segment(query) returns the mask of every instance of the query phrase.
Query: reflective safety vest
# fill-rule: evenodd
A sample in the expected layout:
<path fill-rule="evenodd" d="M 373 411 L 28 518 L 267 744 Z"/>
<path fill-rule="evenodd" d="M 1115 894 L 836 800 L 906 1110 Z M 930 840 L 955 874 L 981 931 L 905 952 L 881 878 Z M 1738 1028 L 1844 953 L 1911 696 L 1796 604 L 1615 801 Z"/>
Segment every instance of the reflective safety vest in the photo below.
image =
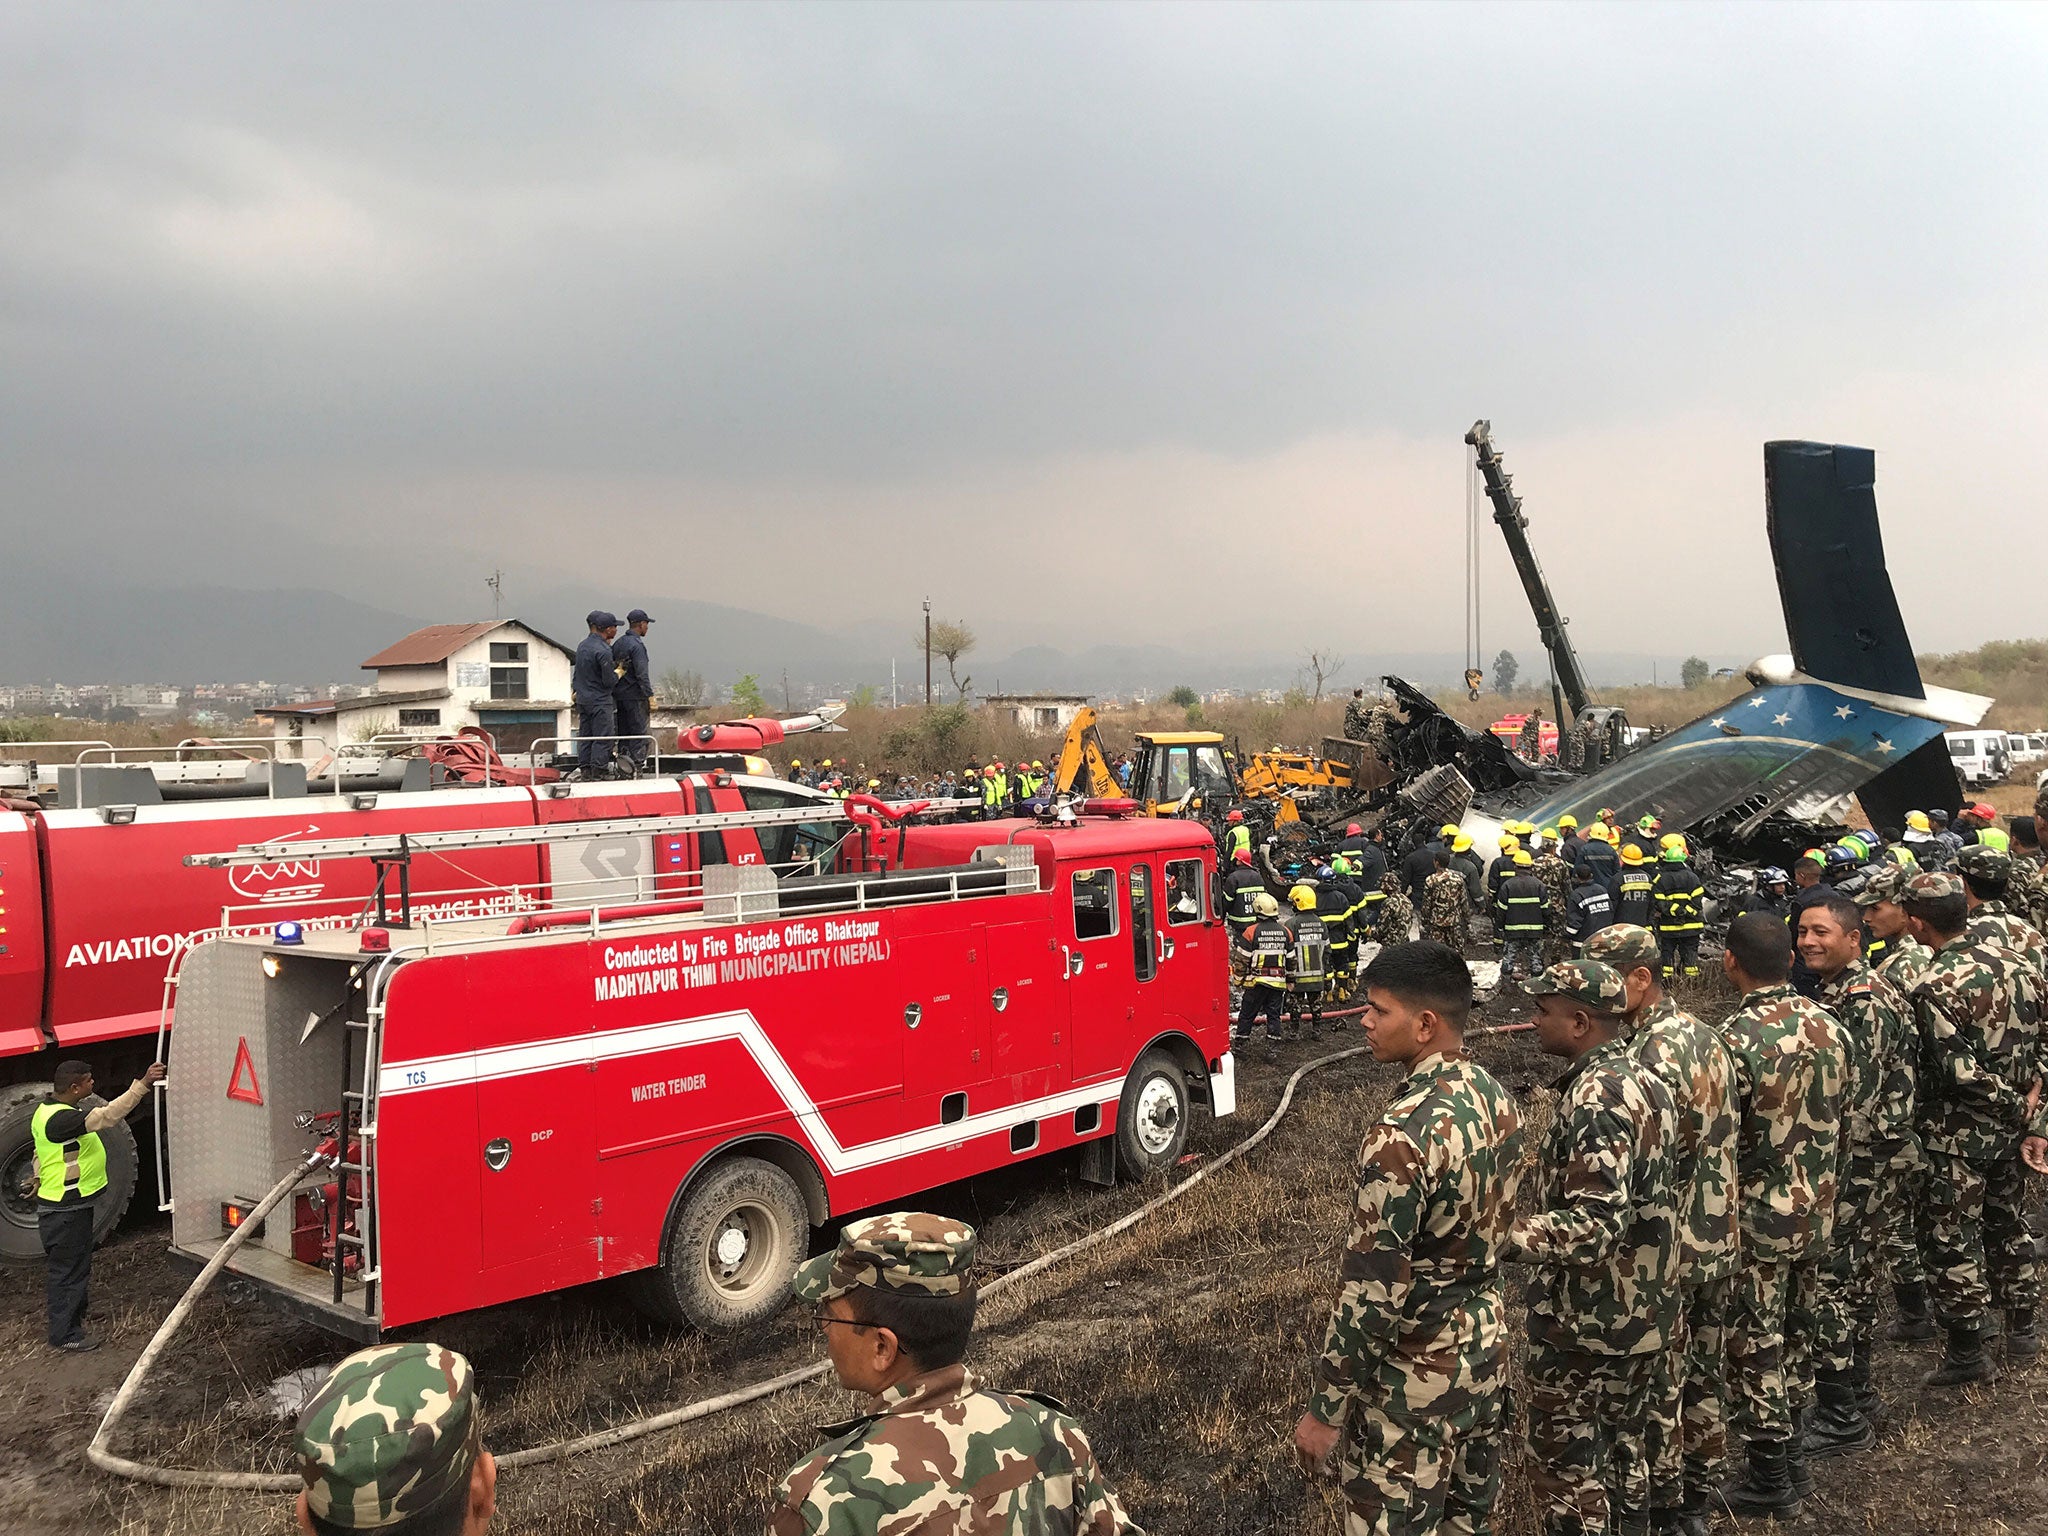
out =
<path fill-rule="evenodd" d="M 59 1100 L 40 1104 L 32 1116 L 31 1127 L 37 1175 L 37 1198 L 42 1203 L 57 1204 L 74 1199 L 91 1199 L 107 1185 L 105 1148 L 99 1134 L 88 1131 L 73 1141 L 55 1142 L 47 1136 L 47 1123 L 55 1114 L 75 1108 Z"/>
<path fill-rule="evenodd" d="M 1696 874 L 1686 865 L 1668 866 L 1655 882 L 1654 895 L 1657 912 L 1656 928 L 1659 933 L 1677 933 L 1698 932 L 1704 928 L 1702 907 L 1703 889 Z"/>
<path fill-rule="evenodd" d="M 1502 883 L 1496 904 L 1504 936 L 1519 939 L 1540 939 L 1546 931 L 1549 896 L 1541 881 L 1534 876 L 1519 873 Z"/>
<path fill-rule="evenodd" d="M 2008 833 L 2002 829 L 1988 826 L 1978 830 L 1977 837 L 1979 843 L 2002 852 L 2010 852 L 2010 839 Z"/>
<path fill-rule="evenodd" d="M 1000 775 L 983 777 L 981 788 L 982 802 L 986 809 L 995 809 L 1000 807 L 1007 801 L 1007 785 L 1005 777 Z"/>
<path fill-rule="evenodd" d="M 1286 988 L 1289 956 L 1293 936 L 1288 928 L 1276 919 L 1261 919 L 1250 932 L 1248 960 L 1251 968 L 1250 985 L 1278 989 Z"/>
<path fill-rule="evenodd" d="M 1230 827 L 1226 834 L 1223 853 L 1226 862 L 1232 860 L 1239 849 L 1249 851 L 1251 844 L 1251 836 L 1250 829 L 1241 823 Z"/>
<path fill-rule="evenodd" d="M 1652 924 L 1657 910 L 1654 894 L 1655 878 L 1648 869 L 1624 866 L 1617 885 L 1614 920 L 1619 923 L 1648 927 Z"/>
<path fill-rule="evenodd" d="M 1294 938 L 1294 946 L 1288 958 L 1287 973 L 1289 981 L 1297 987 L 1307 990 L 1319 990 L 1325 981 L 1327 954 L 1327 932 L 1321 919 L 1312 913 L 1296 913 L 1290 924 Z"/>

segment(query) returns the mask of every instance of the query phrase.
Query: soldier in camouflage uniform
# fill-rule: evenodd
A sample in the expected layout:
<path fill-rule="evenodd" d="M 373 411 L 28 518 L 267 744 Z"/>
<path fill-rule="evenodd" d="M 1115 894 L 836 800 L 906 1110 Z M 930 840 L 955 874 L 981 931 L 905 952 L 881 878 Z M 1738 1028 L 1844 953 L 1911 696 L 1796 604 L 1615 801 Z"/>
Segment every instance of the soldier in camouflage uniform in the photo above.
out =
<path fill-rule="evenodd" d="M 1440 851 L 1435 857 L 1435 871 L 1423 882 L 1421 910 L 1424 939 L 1461 950 L 1463 936 L 1469 926 L 1470 908 L 1465 880 L 1459 872 L 1449 867 L 1448 854 Z"/>
<path fill-rule="evenodd" d="M 1542 947 L 1542 961 L 1546 966 L 1569 957 L 1570 942 L 1565 935 L 1568 903 L 1573 883 L 1572 866 L 1558 853 L 1558 834 L 1555 828 L 1545 828 L 1541 834 L 1540 850 L 1532 861 L 1531 871 L 1544 885 L 1548 904 L 1549 921 Z"/>
<path fill-rule="evenodd" d="M 1849 1069 L 1843 1104 L 1837 1196 L 1832 1244 L 1821 1278 L 1816 1355 L 1817 1407 L 1803 1440 L 1808 1456 L 1865 1450 L 1875 1439 L 1876 1394 L 1870 1383 L 1870 1353 L 1877 1311 L 1879 1247 L 1885 1216 L 1882 1202 L 1906 1196 L 1889 1170 L 1918 1159 L 1912 1126 L 1918 1042 L 1910 1003 L 1893 984 L 1871 970 L 1861 957 L 1861 908 L 1837 893 L 1811 903 L 1799 914 L 1798 950 L 1820 984 L 1814 1000 L 1843 1026 Z"/>
<path fill-rule="evenodd" d="M 1298 1453 L 1311 1472 L 1325 1467 L 1333 1450 L 1348 1507 L 1347 1535 L 1487 1531 L 1500 1482 L 1500 1438 L 1506 1424 L 1506 1341 L 1498 1263 L 1519 1183 L 1522 1136 L 1515 1101 L 1485 1069 L 1464 1058 L 1462 1032 L 1471 1007 L 1471 978 L 1461 958 L 1441 945 L 1401 944 L 1385 950 L 1365 972 L 1365 1030 L 1376 1060 L 1402 1063 L 1409 1071 L 1384 1116 L 1368 1131 L 1358 1154 L 1354 1217 L 1308 1411 L 1295 1428 Z"/>
<path fill-rule="evenodd" d="M 964 1223 L 925 1213 L 899 1212 L 846 1225 L 836 1249 L 801 1266 L 792 1287 L 799 1300 L 815 1308 L 841 1386 L 869 1395 L 863 1416 L 822 1430 L 825 1441 L 782 1480 L 767 1525 L 768 1536 L 841 1536 L 885 1530 L 931 1536 L 997 1536 L 1024 1531 L 1090 1536 L 1137 1532 L 1102 1475 L 1080 1425 L 1050 1397 L 992 1391 L 961 1363 L 974 1315 L 974 1231 Z"/>
<path fill-rule="evenodd" d="M 2020 955 L 2044 980 L 2048 980 L 2048 943 L 2011 898 L 2011 879 L 2016 866 L 2008 852 L 1977 843 L 1964 848 L 1956 858 L 1956 868 L 1964 883 L 1969 927 L 1972 936 L 1985 937 Z"/>
<path fill-rule="evenodd" d="M 1547 1271 L 1528 1318 L 1527 1381 L 1532 1478 L 1546 1536 L 1600 1536 L 1604 1532 L 1648 1532 L 1651 1486 L 1647 1432 L 1660 1358 L 1678 1335 L 1682 1213 L 1675 1155 L 1679 1145 L 1674 1100 L 1662 1077 L 1640 1065 L 1622 1027 L 1626 986 L 1614 969 L 1597 961 L 1577 960 L 1556 964 L 1522 985 L 1537 1001 L 1535 1028 L 1543 1051 L 1572 1061 L 1555 1086 L 1561 1098 L 1543 1143 L 1535 1212 L 1514 1222 L 1504 1256 Z"/>
<path fill-rule="evenodd" d="M 2004 1307 L 2007 1353 L 2015 1359 L 2032 1358 L 2039 1350 L 2034 1315 L 2038 1294 L 2031 1244 L 2023 1218 L 2024 1170 L 2017 1153 L 2022 1136 L 2048 1126 L 2048 1109 L 2035 1111 L 2028 1094 L 2039 1079 L 2039 1027 L 2043 1000 L 2037 971 L 2016 952 L 1995 942 L 1991 929 L 1971 932 L 1962 876 L 1924 872 L 1907 883 L 1905 906 L 1915 935 L 1934 950 L 1932 964 L 1911 992 L 1921 1050 L 1916 1122 L 1927 1167 L 1922 1245 L 1936 1310 L 1947 1330 L 1947 1353 L 1927 1385 L 1950 1386 L 1990 1379 L 1996 1373 L 1984 1346 L 1994 1303 Z"/>
<path fill-rule="evenodd" d="M 433 1343 L 384 1344 L 359 1351 L 342 1361 L 306 1403 L 297 1420 L 294 1445 L 304 1486 L 295 1505 L 300 1529 L 312 1536 L 344 1531 L 427 1529 L 463 1536 L 482 1536 L 493 1514 L 496 1467 L 490 1453 L 481 1447 L 472 1368 L 464 1357 Z"/>
<path fill-rule="evenodd" d="M 1729 924 L 1723 967 L 1743 1002 L 1719 1027 L 1733 1062 L 1740 1123 L 1738 1146 L 1739 1202 L 1743 1258 L 1733 1286 L 1727 1331 L 1731 1423 L 1746 1439 L 1746 1475 L 1722 1489 L 1722 1498 L 1736 1514 L 1797 1515 L 1804 1465 L 1793 1435 L 1795 1407 L 1809 1400 L 1818 1267 L 1830 1241 L 1837 1193 L 1840 1117 L 1848 1064 L 1840 1024 L 1790 988 L 1791 941 L 1784 922 L 1767 913 L 1748 913 Z"/>
<path fill-rule="evenodd" d="M 1658 1354 L 1648 1432 L 1653 1524 L 1686 1536 L 1706 1536 L 1710 1493 L 1718 1481 L 1726 1455 L 1724 1330 L 1730 1284 L 1739 1260 L 1736 1147 L 1737 1123 L 1732 1060 L 1719 1034 L 1677 1006 L 1662 987 L 1660 942 L 1650 928 L 1613 924 L 1588 940 L 1587 957 L 1610 966 L 1623 978 L 1631 1043 L 1638 1060 L 1663 1079 L 1674 1100 L 1678 1130 L 1675 1161 L 1686 1198 L 1679 1275 L 1681 1325 L 1669 1347 Z"/>
<path fill-rule="evenodd" d="M 1414 907 L 1398 871 L 1390 869 L 1383 875 L 1380 887 L 1383 899 L 1375 904 L 1373 936 L 1383 945 L 1408 942 L 1416 927 Z"/>

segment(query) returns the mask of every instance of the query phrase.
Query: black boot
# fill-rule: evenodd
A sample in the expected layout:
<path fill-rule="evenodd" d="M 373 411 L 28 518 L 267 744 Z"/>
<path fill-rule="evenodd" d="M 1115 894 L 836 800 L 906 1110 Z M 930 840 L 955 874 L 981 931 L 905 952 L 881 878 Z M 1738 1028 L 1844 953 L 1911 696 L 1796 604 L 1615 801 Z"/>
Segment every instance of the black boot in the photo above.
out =
<path fill-rule="evenodd" d="M 1948 1329 L 1947 1351 L 1939 1367 L 1924 1379 L 1923 1386 L 1930 1388 L 1950 1387 L 1989 1381 L 1995 1378 L 1995 1368 L 1985 1348 L 1982 1330 L 1975 1326 L 1951 1324 Z"/>
<path fill-rule="evenodd" d="M 1867 1337 L 1855 1342 L 1851 1378 L 1851 1382 L 1858 1410 L 1874 1431 L 1882 1426 L 1884 1419 L 1883 1401 L 1872 1383 L 1871 1364 L 1871 1342 Z"/>
<path fill-rule="evenodd" d="M 2006 1315 L 2005 1350 L 2007 1358 L 2013 1361 L 2026 1361 L 2039 1357 L 2041 1346 L 2036 1326 L 2035 1309 L 2028 1307 L 2009 1310 Z"/>
<path fill-rule="evenodd" d="M 1711 1526 L 1710 1495 L 1704 1487 L 1688 1486 L 1684 1502 L 1672 1513 L 1672 1522 L 1669 1528 L 1676 1536 L 1709 1536 Z"/>
<path fill-rule="evenodd" d="M 1612 1512 L 1609 1529 L 1613 1536 L 1651 1536 L 1651 1516 L 1649 1510 L 1617 1508 Z"/>
<path fill-rule="evenodd" d="M 1846 1371 L 1820 1370 L 1816 1375 L 1817 1406 L 1806 1427 L 1800 1446 L 1801 1458 L 1834 1456 L 1867 1449 L 1875 1440 L 1874 1428 L 1858 1407 L 1852 1368 Z"/>
<path fill-rule="evenodd" d="M 1897 1284 L 1894 1289 L 1898 1310 L 1896 1321 L 1887 1329 L 1885 1336 L 1888 1342 L 1911 1343 L 1928 1341 L 1937 1337 L 1936 1325 L 1929 1311 L 1927 1286 L 1923 1283 Z"/>
<path fill-rule="evenodd" d="M 1767 1515 L 1782 1520 L 1795 1519 L 1801 1511 L 1801 1500 L 1791 1485 L 1787 1442 L 1751 1441 L 1747 1448 L 1746 1467 L 1742 1477 L 1723 1486 L 1720 1497 L 1732 1513 L 1741 1516 Z"/>
<path fill-rule="evenodd" d="M 1788 1442 L 1785 1449 L 1788 1481 L 1795 1496 L 1802 1501 L 1813 1496 L 1815 1486 L 1805 1451 L 1805 1437 L 1811 1418 L 1810 1413 L 1801 1423 L 1795 1436 Z"/>

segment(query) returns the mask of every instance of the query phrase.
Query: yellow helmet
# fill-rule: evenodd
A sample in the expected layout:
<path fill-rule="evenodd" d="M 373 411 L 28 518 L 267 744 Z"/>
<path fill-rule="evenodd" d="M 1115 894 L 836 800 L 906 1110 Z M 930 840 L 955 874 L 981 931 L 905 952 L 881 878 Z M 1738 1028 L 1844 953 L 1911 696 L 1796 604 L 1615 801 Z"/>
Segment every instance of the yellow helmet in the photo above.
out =
<path fill-rule="evenodd" d="M 1500 852 L 1505 855 L 1511 855 L 1520 849 L 1519 840 L 1511 834 L 1503 834 L 1499 840 Z"/>
<path fill-rule="evenodd" d="M 1278 915 L 1279 905 L 1276 899 L 1268 892 L 1260 892 L 1254 897 L 1253 904 L 1255 913 L 1262 917 L 1273 917 Z"/>
<path fill-rule="evenodd" d="M 803 766 L 802 758 L 791 758 L 790 765 L 791 768 L 799 768 Z"/>
<path fill-rule="evenodd" d="M 1906 818 L 1906 826 L 1911 830 L 1926 833 L 1931 831 L 1931 821 L 1924 811 L 1915 810 L 1909 812 Z"/>
<path fill-rule="evenodd" d="M 1557 827 L 1561 830 L 1576 830 L 1579 824 L 1575 817 L 1568 814 L 1557 819 Z"/>
<path fill-rule="evenodd" d="M 1659 847 L 1665 849 L 1684 846 L 1684 838 L 1679 833 L 1666 833 L 1659 838 Z"/>
<path fill-rule="evenodd" d="M 1445 823 L 1439 829 L 1439 836 L 1443 838 L 1455 838 L 1458 832 L 1458 827 L 1454 824 Z"/>
<path fill-rule="evenodd" d="M 1559 837 L 1559 829 L 1556 827 L 1546 827 L 1541 830 L 1540 834 L 1545 840 L 1552 841 L 1557 841 Z"/>
<path fill-rule="evenodd" d="M 1640 846 L 1631 842 L 1620 850 L 1620 862 L 1626 865 L 1638 866 L 1645 862 Z"/>
<path fill-rule="evenodd" d="M 1289 891 L 1289 900 L 1297 910 L 1308 911 L 1315 907 L 1317 899 L 1314 889 L 1307 884 L 1297 884 Z"/>
<path fill-rule="evenodd" d="M 1513 862 L 1518 867 L 1532 867 L 1534 861 L 1532 855 L 1526 851 L 1517 851 L 1513 857 Z"/>
<path fill-rule="evenodd" d="M 1465 852 L 1470 850 L 1472 846 L 1472 840 L 1469 835 L 1460 833 L 1454 838 L 1452 847 L 1454 852 Z"/>

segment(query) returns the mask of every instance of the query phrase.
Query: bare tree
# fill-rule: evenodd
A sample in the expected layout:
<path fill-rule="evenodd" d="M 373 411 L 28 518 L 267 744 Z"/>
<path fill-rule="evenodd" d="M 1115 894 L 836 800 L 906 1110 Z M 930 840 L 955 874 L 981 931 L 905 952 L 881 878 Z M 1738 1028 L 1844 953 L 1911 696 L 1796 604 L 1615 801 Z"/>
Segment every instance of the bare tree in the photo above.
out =
<path fill-rule="evenodd" d="M 956 700 L 963 700 L 972 682 L 971 676 L 962 677 L 957 670 L 959 661 L 973 651 L 977 643 L 977 636 L 965 620 L 943 620 L 933 619 L 930 629 L 931 652 L 945 660 L 950 681 L 955 691 Z M 914 645 L 921 652 L 925 646 L 924 633 L 920 629 L 914 636 Z"/>
<path fill-rule="evenodd" d="M 1324 693 L 1326 685 L 1341 672 L 1345 664 L 1345 658 L 1325 648 L 1309 650 L 1306 660 L 1307 669 L 1314 682 L 1311 703 L 1319 703 Z"/>
<path fill-rule="evenodd" d="M 658 681 L 657 693 L 663 703 L 676 708 L 700 708 L 707 700 L 708 690 L 702 674 L 694 670 L 670 668 L 663 671 Z"/>

